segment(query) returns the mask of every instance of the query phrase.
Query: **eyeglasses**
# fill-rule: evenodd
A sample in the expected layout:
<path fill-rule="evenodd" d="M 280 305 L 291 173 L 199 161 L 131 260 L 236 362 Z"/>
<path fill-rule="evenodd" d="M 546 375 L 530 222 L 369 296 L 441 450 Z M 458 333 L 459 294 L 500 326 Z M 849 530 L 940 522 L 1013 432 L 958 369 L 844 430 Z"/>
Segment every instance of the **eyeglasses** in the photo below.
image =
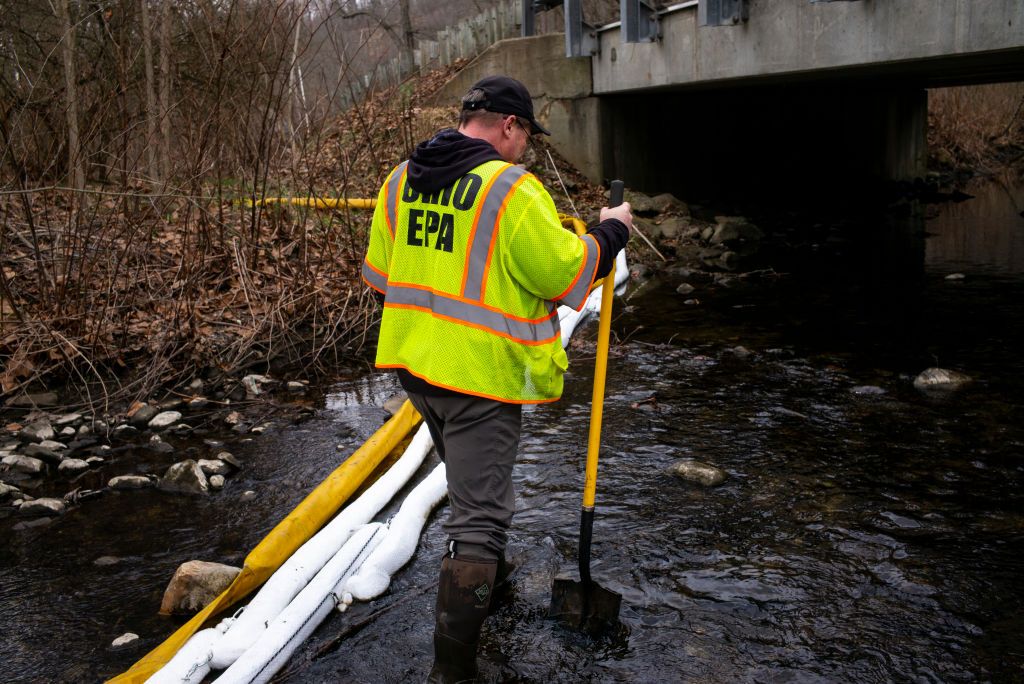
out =
<path fill-rule="evenodd" d="M 515 121 L 524 132 L 526 133 L 528 141 L 532 144 L 538 139 L 535 136 L 527 126 L 522 123 L 522 118 L 516 115 L 510 115 L 510 117 L 515 119 Z"/>

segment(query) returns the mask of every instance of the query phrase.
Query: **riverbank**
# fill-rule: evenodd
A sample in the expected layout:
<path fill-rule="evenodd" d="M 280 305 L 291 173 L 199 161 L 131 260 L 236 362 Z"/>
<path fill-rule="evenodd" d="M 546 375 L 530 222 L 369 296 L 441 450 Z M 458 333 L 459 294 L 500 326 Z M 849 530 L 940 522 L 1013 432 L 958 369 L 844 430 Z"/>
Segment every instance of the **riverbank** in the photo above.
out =
<path fill-rule="evenodd" d="M 977 176 L 991 176 L 1008 172 L 1024 170 L 1024 82 L 943 88 L 929 91 L 928 141 L 930 170 L 962 184 Z"/>
<path fill-rule="evenodd" d="M 128 193 L 91 185 L 83 194 L 51 188 L 0 194 L 0 210 L 5 226 L 0 243 L 0 398 L 9 420 L 23 417 L 9 410 L 39 408 L 88 413 L 109 421 L 126 414 L 133 402 L 193 398 L 190 383 L 202 382 L 206 398 L 220 402 L 242 391 L 242 378 L 254 374 L 298 381 L 330 377 L 339 364 L 365 362 L 365 352 L 379 309 L 359 276 L 372 210 L 314 210 L 281 204 L 263 206 L 258 201 L 270 197 L 375 198 L 381 182 L 396 162 L 408 156 L 416 142 L 457 121 L 458 109 L 420 107 L 462 63 L 381 91 L 340 117 L 305 148 L 284 153 L 253 178 L 220 179 L 209 175 L 154 191 L 141 186 Z M 561 211 L 594 220 L 607 195 L 541 143 L 523 161 L 547 186 Z"/>

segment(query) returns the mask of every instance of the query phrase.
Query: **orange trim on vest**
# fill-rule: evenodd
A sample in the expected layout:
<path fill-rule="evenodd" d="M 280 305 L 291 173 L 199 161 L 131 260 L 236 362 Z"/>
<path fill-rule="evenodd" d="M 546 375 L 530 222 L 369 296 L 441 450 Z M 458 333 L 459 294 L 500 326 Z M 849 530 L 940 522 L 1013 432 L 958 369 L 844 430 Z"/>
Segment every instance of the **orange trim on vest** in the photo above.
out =
<path fill-rule="evenodd" d="M 583 272 L 587 265 L 587 257 L 590 248 L 587 240 L 583 240 L 582 237 L 577 237 L 584 245 L 585 252 L 580 269 L 568 287 L 560 294 L 552 300 L 558 302 L 570 292 L 576 285 Z M 597 240 L 592 238 L 597 248 L 597 259 L 596 264 L 600 263 L 600 245 Z M 597 269 L 595 265 L 590 284 L 592 288 Z M 575 309 L 579 311 L 586 302 L 586 297 L 583 297 L 583 303 Z"/>
<path fill-rule="evenodd" d="M 360 276 L 364 283 L 372 289 L 380 293 L 381 294 L 386 296 L 386 292 L 380 289 L 368 281 L 365 276 Z"/>
<path fill-rule="evenodd" d="M 375 367 L 383 369 L 402 369 L 408 372 L 412 375 L 428 383 L 438 387 L 459 393 L 497 401 L 502 403 L 519 404 L 534 404 L 549 403 L 560 400 L 560 397 L 541 399 L 515 400 L 494 396 L 479 392 L 470 391 L 440 383 L 410 369 L 403 364 L 375 364 Z"/>
<path fill-rule="evenodd" d="M 369 268 L 386 279 L 388 279 L 388 274 L 385 272 L 377 268 L 371 263 L 368 260 L 364 260 L 364 264 Z"/>

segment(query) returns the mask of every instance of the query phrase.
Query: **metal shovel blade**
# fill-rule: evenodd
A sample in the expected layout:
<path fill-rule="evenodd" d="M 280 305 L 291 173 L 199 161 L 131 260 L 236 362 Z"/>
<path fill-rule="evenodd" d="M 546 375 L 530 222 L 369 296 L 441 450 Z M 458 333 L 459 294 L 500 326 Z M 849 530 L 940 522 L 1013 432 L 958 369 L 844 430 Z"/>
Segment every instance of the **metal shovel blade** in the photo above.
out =
<path fill-rule="evenodd" d="M 592 581 L 586 582 L 573 580 L 569 578 L 555 578 L 548 615 L 569 627 L 581 630 L 593 635 L 605 632 L 617 626 L 621 602 L 621 595 L 605 588 Z"/>

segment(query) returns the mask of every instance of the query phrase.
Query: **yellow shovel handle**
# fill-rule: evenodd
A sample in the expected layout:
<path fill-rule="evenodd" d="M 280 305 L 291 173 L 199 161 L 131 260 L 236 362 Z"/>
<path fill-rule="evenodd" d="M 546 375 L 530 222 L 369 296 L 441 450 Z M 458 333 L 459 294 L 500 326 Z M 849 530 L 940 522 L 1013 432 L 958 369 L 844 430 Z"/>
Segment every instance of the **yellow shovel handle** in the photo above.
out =
<path fill-rule="evenodd" d="M 598 462 L 603 412 L 603 408 L 613 303 L 615 275 L 615 261 L 613 256 L 611 269 L 604 279 L 603 284 L 593 388 L 591 414 L 584 488 L 583 510 L 592 512 L 595 504 Z M 618 206 L 623 203 L 624 184 L 619 179 L 611 182 L 610 207 Z"/>
<path fill-rule="evenodd" d="M 603 411 L 603 405 L 607 366 L 614 291 L 615 265 L 613 261 L 611 270 L 604 280 L 597 343 L 597 354 L 595 366 L 592 401 L 583 504 L 584 509 L 592 509 L 595 504 L 597 474 Z"/>

